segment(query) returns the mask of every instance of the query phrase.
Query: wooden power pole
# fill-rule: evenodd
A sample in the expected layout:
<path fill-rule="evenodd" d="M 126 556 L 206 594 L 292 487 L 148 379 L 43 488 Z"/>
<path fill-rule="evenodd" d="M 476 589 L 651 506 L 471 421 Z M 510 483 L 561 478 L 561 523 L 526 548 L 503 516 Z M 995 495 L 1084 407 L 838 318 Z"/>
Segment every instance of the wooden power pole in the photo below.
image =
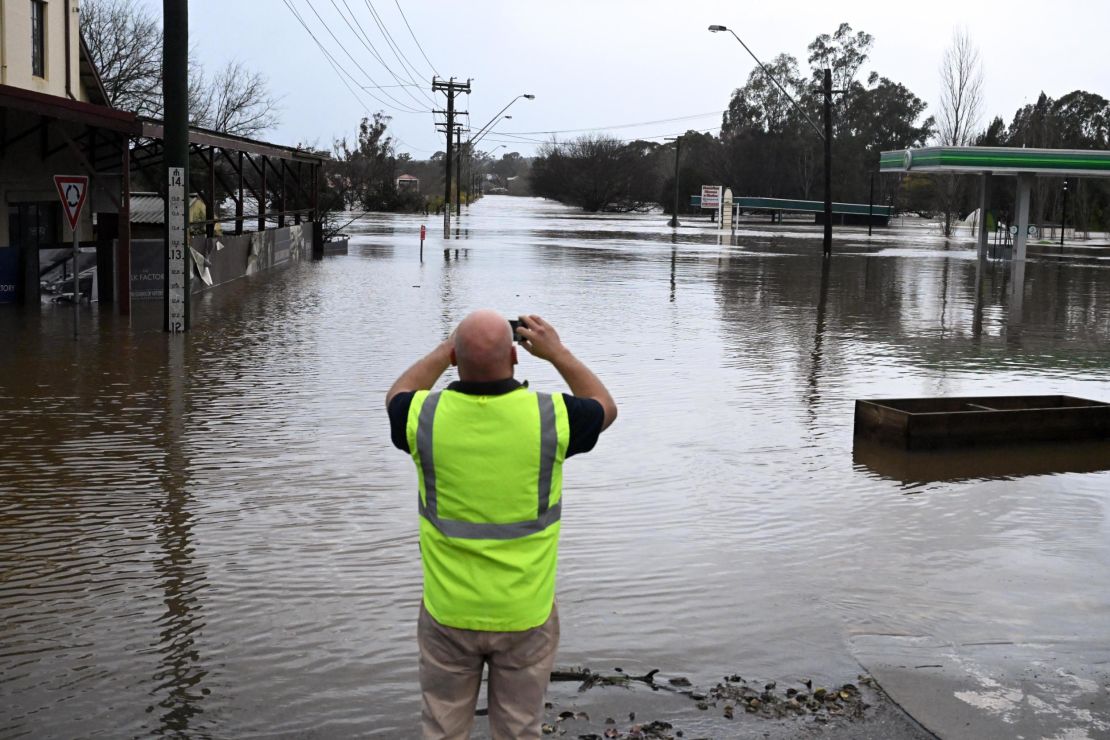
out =
<path fill-rule="evenodd" d="M 455 109 L 455 96 L 461 93 L 471 93 L 470 80 L 465 83 L 457 82 L 453 77 L 448 80 L 433 78 L 432 87 L 433 92 L 444 92 L 447 97 L 447 103 L 446 110 L 438 110 L 434 112 L 445 115 L 445 122 L 436 124 L 438 130 L 446 132 L 446 143 L 444 201 L 443 207 L 444 213 L 444 239 L 450 239 L 452 172 L 454 149 L 453 135 L 458 125 L 454 122 L 457 115 L 466 115 L 467 111 L 459 111 Z"/>

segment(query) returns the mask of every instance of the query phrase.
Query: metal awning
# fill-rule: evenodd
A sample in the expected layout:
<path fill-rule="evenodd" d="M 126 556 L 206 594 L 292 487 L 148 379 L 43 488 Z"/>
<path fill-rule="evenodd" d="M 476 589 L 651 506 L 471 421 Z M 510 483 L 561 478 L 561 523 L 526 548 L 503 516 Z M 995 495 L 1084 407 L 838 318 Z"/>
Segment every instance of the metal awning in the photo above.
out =
<path fill-rule="evenodd" d="M 1046 176 L 1110 177 L 1110 151 L 997 147 L 956 147 L 939 146 L 905 150 L 883 151 L 880 157 L 879 172 L 964 173 L 990 173 L 994 175 L 1011 175 L 1026 174 Z"/>

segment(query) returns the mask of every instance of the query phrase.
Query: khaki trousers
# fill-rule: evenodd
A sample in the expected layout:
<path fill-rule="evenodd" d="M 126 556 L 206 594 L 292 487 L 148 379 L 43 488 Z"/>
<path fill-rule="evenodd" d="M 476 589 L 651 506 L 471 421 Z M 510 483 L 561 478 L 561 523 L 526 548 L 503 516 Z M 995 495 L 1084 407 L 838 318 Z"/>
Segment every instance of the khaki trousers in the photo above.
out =
<path fill-rule="evenodd" d="M 422 694 L 422 730 L 425 740 L 464 740 L 470 736 L 484 665 L 488 665 L 489 676 L 487 688 L 491 734 L 494 740 L 514 740 L 540 738 L 545 696 L 560 635 L 557 611 L 554 605 L 548 620 L 541 626 L 522 632 L 486 632 L 451 628 L 438 623 L 421 604 L 418 623 L 419 671 Z"/>

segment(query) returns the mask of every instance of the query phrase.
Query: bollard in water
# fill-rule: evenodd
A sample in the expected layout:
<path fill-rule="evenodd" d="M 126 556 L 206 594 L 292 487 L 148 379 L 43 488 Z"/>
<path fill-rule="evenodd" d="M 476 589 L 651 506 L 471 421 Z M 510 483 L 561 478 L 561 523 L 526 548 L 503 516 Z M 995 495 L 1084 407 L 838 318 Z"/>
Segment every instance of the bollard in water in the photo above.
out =
<path fill-rule="evenodd" d="M 426 235 L 426 227 L 422 224 L 420 227 L 420 258 L 421 264 L 423 261 L 423 254 L 424 242 Z"/>

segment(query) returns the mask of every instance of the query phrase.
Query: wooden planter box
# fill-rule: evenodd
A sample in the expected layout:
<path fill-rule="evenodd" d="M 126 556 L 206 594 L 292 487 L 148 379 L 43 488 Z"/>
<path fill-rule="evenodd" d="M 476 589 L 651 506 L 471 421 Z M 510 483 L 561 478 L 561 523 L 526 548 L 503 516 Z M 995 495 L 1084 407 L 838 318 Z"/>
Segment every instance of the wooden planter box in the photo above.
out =
<path fill-rule="evenodd" d="M 911 450 L 1067 440 L 1094 440 L 1110 438 L 1110 404 L 1067 396 L 1012 396 L 857 400 L 855 408 L 855 436 Z"/>

